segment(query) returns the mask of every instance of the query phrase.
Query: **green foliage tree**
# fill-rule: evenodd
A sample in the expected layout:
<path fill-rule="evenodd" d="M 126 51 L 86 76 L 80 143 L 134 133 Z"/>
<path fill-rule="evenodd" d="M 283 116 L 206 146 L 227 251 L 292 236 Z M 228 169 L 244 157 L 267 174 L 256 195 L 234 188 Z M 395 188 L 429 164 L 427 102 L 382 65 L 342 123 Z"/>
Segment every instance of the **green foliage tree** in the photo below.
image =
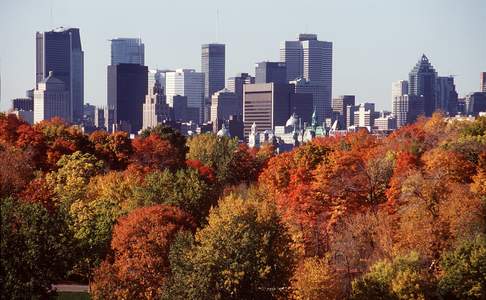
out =
<path fill-rule="evenodd" d="M 440 293 L 445 299 L 486 299 L 486 238 L 478 236 L 476 239 L 464 243 L 458 246 L 455 250 L 445 254 L 441 262 L 441 266 L 443 273 L 438 285 Z"/>
<path fill-rule="evenodd" d="M 141 137 L 146 138 L 150 136 L 150 134 L 154 134 L 161 138 L 161 139 L 169 141 L 172 146 L 178 151 L 176 151 L 177 159 L 184 162 L 188 148 L 186 145 L 186 137 L 178 131 L 167 125 L 160 124 L 155 127 L 146 129 L 141 132 Z"/>
<path fill-rule="evenodd" d="M 22 203 L 9 198 L 1 200 L 1 231 L 0 264 L 1 268 L 0 287 L 2 299 L 31 299 L 46 298 L 51 292 L 51 285 L 62 279 L 71 266 L 74 247 L 72 241 L 73 239 L 65 221 L 65 214 L 61 211 L 50 213 L 39 203 Z"/>
<path fill-rule="evenodd" d="M 190 168 L 184 168 L 174 172 L 168 170 L 151 172 L 147 174 L 144 179 L 144 183 L 135 189 L 135 198 L 137 202 L 134 206 L 145 206 L 157 204 L 164 204 L 176 206 L 191 214 L 199 223 L 203 222 L 207 215 L 211 206 L 215 205 L 217 200 L 217 195 L 214 189 L 214 185 L 200 175 L 197 170 Z"/>
<path fill-rule="evenodd" d="M 273 299 L 287 294 L 290 281 L 295 265 L 295 256 L 291 244 L 291 239 L 276 210 L 272 204 L 251 198 L 244 199 L 231 194 L 221 200 L 218 207 L 211 210 L 208 219 L 208 225 L 196 233 L 193 245 L 189 249 L 181 250 L 181 245 L 192 245 L 189 239 L 175 244 L 179 247 L 179 255 L 174 255 L 171 264 L 174 275 L 171 293 L 175 299 L 181 298 L 192 299 Z"/>

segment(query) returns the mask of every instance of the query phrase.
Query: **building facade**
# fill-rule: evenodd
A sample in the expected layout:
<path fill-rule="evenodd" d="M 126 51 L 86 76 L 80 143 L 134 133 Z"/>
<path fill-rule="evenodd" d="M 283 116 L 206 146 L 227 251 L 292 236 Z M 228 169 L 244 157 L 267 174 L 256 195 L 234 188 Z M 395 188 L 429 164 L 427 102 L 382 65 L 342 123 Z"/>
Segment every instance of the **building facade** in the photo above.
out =
<path fill-rule="evenodd" d="M 300 34 L 297 41 L 286 41 L 281 43 L 280 48 L 280 61 L 285 62 L 287 70 L 287 81 L 292 81 L 303 78 L 316 86 L 320 86 L 321 91 L 315 96 L 313 100 L 318 119 L 322 120 L 331 117 L 332 80 L 332 42 L 323 41 L 319 41 L 316 34 Z"/>
<path fill-rule="evenodd" d="M 111 65 L 124 64 L 133 64 L 144 65 L 144 52 L 145 48 L 140 38 L 117 38 L 111 40 Z"/>
<path fill-rule="evenodd" d="M 178 95 L 187 97 L 187 107 L 197 112 L 197 116 L 192 116 L 192 121 L 199 123 L 203 123 L 204 101 L 204 73 L 197 72 L 193 69 L 177 69 L 175 72 L 166 72 L 166 90 L 167 102 L 171 108 L 175 105 L 173 100 L 174 96 Z"/>
<path fill-rule="evenodd" d="M 425 116 L 430 117 L 437 108 L 436 105 L 436 93 L 437 73 L 433 66 L 430 63 L 427 57 L 424 54 L 417 63 L 409 74 L 409 90 L 408 94 L 416 96 L 423 96 L 423 102 L 424 112 Z"/>
<path fill-rule="evenodd" d="M 34 92 L 34 118 L 33 122 L 36 123 L 44 120 L 48 120 L 54 117 L 58 117 L 68 122 L 71 122 L 71 116 L 70 93 L 66 88 L 64 82 L 54 76 L 54 72 L 50 71 L 47 78 L 37 84 L 37 87 Z"/>
<path fill-rule="evenodd" d="M 204 95 L 206 99 L 210 99 L 213 94 L 218 91 L 225 87 L 225 44 L 214 44 L 203 44 L 201 47 L 201 70 L 204 75 Z"/>
<path fill-rule="evenodd" d="M 396 96 L 402 96 L 408 94 L 409 86 L 408 81 L 406 80 L 399 80 L 392 83 L 392 88 L 391 97 L 392 101 L 392 103 Z"/>
<path fill-rule="evenodd" d="M 227 89 L 222 89 L 212 95 L 211 108 L 211 112 L 210 121 L 214 124 L 218 124 L 216 128 L 220 128 L 223 121 L 229 120 L 230 116 L 242 116 L 242 111 L 240 110 L 240 106 L 238 102 L 238 96 L 234 93 Z"/>
<path fill-rule="evenodd" d="M 465 110 L 467 115 L 477 116 L 481 112 L 486 112 L 486 92 L 474 92 L 476 93 L 471 93 L 465 96 Z"/>
<path fill-rule="evenodd" d="M 263 61 L 265 62 L 260 62 L 255 65 L 255 83 L 270 83 L 283 84 L 287 83 L 287 79 L 286 68 L 285 63 L 277 62 L 271 62 Z"/>
<path fill-rule="evenodd" d="M 452 116 L 456 115 L 458 111 L 457 109 L 458 95 L 455 88 L 454 79 L 452 76 L 445 77 L 437 76 L 436 91 L 436 110 L 439 110 Z"/>
<path fill-rule="evenodd" d="M 82 50 L 79 28 L 61 28 L 50 31 L 36 33 L 36 85 L 43 81 L 48 75 L 50 71 L 53 71 L 57 79 L 62 80 L 69 95 L 69 105 L 70 115 L 69 120 L 77 123 L 81 122 L 83 115 L 84 91 L 84 53 Z"/>
<path fill-rule="evenodd" d="M 166 101 L 166 96 L 164 95 L 164 91 L 159 82 L 155 81 L 153 86 L 149 89 L 148 94 L 145 98 L 145 101 L 143 105 L 143 122 L 142 129 L 153 128 L 165 121 L 171 120 L 171 112 L 169 107 Z"/>
<path fill-rule="evenodd" d="M 404 95 L 402 96 L 396 96 L 392 104 L 392 113 L 396 120 L 396 128 L 399 128 L 407 124 L 414 123 L 418 116 L 423 115 L 424 103 L 424 97 L 420 96 L 410 95 Z"/>
<path fill-rule="evenodd" d="M 354 124 L 354 121 L 352 125 L 351 122 L 351 116 L 348 117 L 348 113 L 352 111 L 354 111 L 355 103 L 355 96 L 353 95 L 340 95 L 342 96 L 334 97 L 332 100 L 332 111 L 336 113 L 340 116 L 338 122 L 346 129 Z M 350 106 L 350 109 L 347 109 L 348 106 Z"/>
<path fill-rule="evenodd" d="M 129 125 L 131 133 L 136 133 L 142 128 L 143 118 L 143 106 L 145 98 L 147 94 L 148 80 L 147 76 L 148 72 L 148 67 L 136 64 L 122 64 L 112 65 L 108 66 L 108 107 L 114 108 L 115 112 L 114 123 L 119 125 L 122 124 L 122 128 L 126 130 Z"/>
<path fill-rule="evenodd" d="M 480 75 L 480 91 L 482 92 L 486 92 L 486 72 L 482 72 Z"/>

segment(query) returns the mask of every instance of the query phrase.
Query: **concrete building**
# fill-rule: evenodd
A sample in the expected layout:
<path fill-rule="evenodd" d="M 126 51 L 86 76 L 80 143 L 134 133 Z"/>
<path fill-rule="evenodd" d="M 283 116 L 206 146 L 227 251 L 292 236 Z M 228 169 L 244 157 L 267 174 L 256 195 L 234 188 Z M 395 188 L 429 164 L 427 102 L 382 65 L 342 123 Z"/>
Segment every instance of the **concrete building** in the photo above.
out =
<path fill-rule="evenodd" d="M 486 92 L 486 72 L 482 72 L 480 75 L 480 91 L 482 92 Z"/>
<path fill-rule="evenodd" d="M 244 132 L 246 139 L 254 122 L 261 131 L 273 131 L 274 126 L 283 126 L 293 112 L 301 116 L 303 122 L 310 122 L 312 114 L 312 96 L 308 94 L 299 94 L 295 93 L 295 86 L 291 84 L 261 83 L 244 85 L 243 108 L 243 114 Z"/>
<path fill-rule="evenodd" d="M 33 122 L 36 123 L 44 120 L 48 120 L 54 117 L 58 117 L 68 122 L 71 122 L 71 111 L 70 94 L 63 81 L 55 77 L 53 72 L 50 70 L 48 77 L 42 81 L 37 83 L 37 87 L 34 92 L 34 117 Z"/>
<path fill-rule="evenodd" d="M 430 117 L 437 108 L 436 105 L 436 95 L 437 73 L 434 68 L 430 63 L 428 59 L 424 54 L 421 58 L 417 63 L 409 74 L 409 90 L 408 95 L 423 96 L 423 102 L 424 112 L 425 116 Z"/>
<path fill-rule="evenodd" d="M 394 116 L 392 115 L 388 115 L 384 116 L 380 116 L 380 117 L 375 119 L 374 122 L 375 128 L 380 131 L 391 131 L 396 129 L 396 120 Z"/>
<path fill-rule="evenodd" d="M 409 86 L 408 81 L 406 80 L 399 80 L 394 82 L 393 81 L 392 86 L 391 97 L 392 101 L 392 103 L 396 96 L 402 96 L 408 94 Z"/>
<path fill-rule="evenodd" d="M 486 92 L 474 92 L 476 93 L 471 93 L 465 96 L 465 110 L 467 115 L 477 116 L 481 112 L 486 112 Z"/>
<path fill-rule="evenodd" d="M 320 120 L 331 117 L 332 80 L 332 42 L 323 41 L 319 41 L 316 34 L 300 34 L 297 41 L 286 41 L 281 43 L 280 48 L 280 61 L 285 62 L 287 69 L 287 81 L 291 81 L 303 78 L 315 86 L 320 86 L 321 91 L 315 95 L 313 101 L 316 108 L 317 118 Z"/>
<path fill-rule="evenodd" d="M 153 69 L 149 69 L 148 74 L 148 91 L 149 91 L 154 87 L 157 82 L 165 93 L 166 87 L 166 73 L 169 72 L 174 72 L 174 70 L 165 70 Z"/>
<path fill-rule="evenodd" d="M 255 68 L 255 83 L 270 83 L 283 84 L 287 83 L 286 67 L 285 63 L 279 62 L 269 62 L 265 61 L 263 62 L 256 63 Z"/>
<path fill-rule="evenodd" d="M 77 123 L 81 122 L 83 115 L 84 91 L 84 52 L 82 51 L 80 35 L 78 28 L 61 28 L 50 31 L 36 33 L 36 85 L 43 81 L 48 75 L 50 71 L 53 71 L 57 79 L 62 80 L 69 95 L 69 120 Z"/>
<path fill-rule="evenodd" d="M 212 95 L 211 108 L 211 112 L 210 121 L 215 124 L 216 128 L 220 128 L 222 123 L 227 120 L 229 120 L 230 116 L 242 116 L 242 111 L 240 110 L 240 106 L 238 102 L 238 98 L 236 94 L 227 89 L 222 89 Z"/>
<path fill-rule="evenodd" d="M 424 97 L 412 95 L 405 95 L 401 96 L 396 96 L 392 104 L 392 113 L 396 120 L 396 129 L 408 124 L 412 123 L 416 121 L 417 117 L 424 114 Z"/>
<path fill-rule="evenodd" d="M 114 123 L 119 125 L 123 124 L 120 128 L 127 129 L 129 124 L 131 132 L 136 134 L 142 127 L 143 119 L 143 103 L 147 94 L 148 80 L 147 76 L 148 72 L 148 67 L 136 64 L 122 64 L 112 65 L 108 66 L 108 107 L 114 108 L 115 114 Z"/>
<path fill-rule="evenodd" d="M 192 121 L 199 123 L 203 123 L 204 95 L 204 73 L 197 72 L 193 69 L 177 69 L 175 72 L 166 72 L 166 90 L 167 102 L 171 108 L 175 105 L 173 100 L 174 96 L 178 95 L 187 97 L 187 107 L 197 111 L 197 116 L 192 117 Z"/>
<path fill-rule="evenodd" d="M 370 103 L 366 102 L 368 103 L 362 103 L 358 105 L 354 114 L 355 118 L 354 119 L 355 124 L 354 124 L 356 127 L 367 128 L 370 132 L 374 125 L 374 121 L 377 116 L 375 110 L 375 105 L 374 103 Z"/>
<path fill-rule="evenodd" d="M 454 79 L 452 76 L 444 77 L 438 76 L 436 84 L 436 110 L 439 110 L 452 116 L 456 115 L 458 111 L 457 108 L 458 95 L 455 88 Z"/>
<path fill-rule="evenodd" d="M 153 128 L 162 123 L 171 119 L 171 112 L 169 107 L 166 101 L 166 96 L 164 95 L 164 91 L 159 82 L 155 81 L 153 87 L 149 91 L 145 98 L 145 101 L 143 105 L 143 121 L 142 130 L 149 128 Z"/>
<path fill-rule="evenodd" d="M 227 89 L 232 92 L 236 94 L 238 99 L 239 110 L 242 114 L 243 108 L 243 85 L 246 84 L 251 84 L 255 83 L 255 77 L 250 76 L 248 73 L 240 73 L 236 75 L 238 76 L 228 78 L 227 83 Z M 238 118 L 242 119 L 242 115 Z"/>
<path fill-rule="evenodd" d="M 95 109 L 94 125 L 96 128 L 105 130 L 108 132 L 113 132 L 113 129 L 115 117 L 115 111 L 113 108 L 99 107 Z"/>
<path fill-rule="evenodd" d="M 145 48 L 140 38 L 117 38 L 111 40 L 111 65 L 124 64 L 132 64 L 145 65 L 144 58 L 144 52 Z"/>
<path fill-rule="evenodd" d="M 355 95 L 341 95 L 332 99 L 332 104 L 331 104 L 333 112 L 338 114 L 339 116 L 338 122 L 346 129 L 354 124 L 354 122 L 351 122 L 351 116 L 348 117 L 348 113 L 354 112 L 355 102 Z M 350 108 L 348 109 L 348 105 Z"/>

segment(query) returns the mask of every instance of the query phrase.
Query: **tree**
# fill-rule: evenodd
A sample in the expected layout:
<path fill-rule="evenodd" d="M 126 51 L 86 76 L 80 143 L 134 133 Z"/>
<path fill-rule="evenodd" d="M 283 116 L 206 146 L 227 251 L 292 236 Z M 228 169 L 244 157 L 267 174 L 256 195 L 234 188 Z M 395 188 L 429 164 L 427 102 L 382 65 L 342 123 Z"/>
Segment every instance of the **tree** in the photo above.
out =
<path fill-rule="evenodd" d="M 231 168 L 235 154 L 237 150 L 238 144 L 237 140 L 226 137 L 219 137 L 214 134 L 201 134 L 190 138 L 187 143 L 189 148 L 187 158 L 191 160 L 198 160 L 211 168 L 215 171 L 218 180 L 221 184 L 234 183 L 235 173 L 240 171 Z"/>
<path fill-rule="evenodd" d="M 441 266 L 443 273 L 438 285 L 440 294 L 446 299 L 484 299 L 486 296 L 486 241 L 484 237 L 477 236 L 476 238 L 460 245 L 453 251 L 445 254 L 441 261 Z"/>
<path fill-rule="evenodd" d="M 132 162 L 142 167 L 147 171 L 154 170 L 163 170 L 165 169 L 176 170 L 184 165 L 184 160 L 180 160 L 178 151 L 168 140 L 162 139 L 157 134 L 151 134 L 145 138 L 138 138 L 132 141 L 132 145 L 134 151 L 131 158 Z"/>
<path fill-rule="evenodd" d="M 220 201 L 219 206 L 211 210 L 208 220 L 208 225 L 196 233 L 194 244 L 177 255 L 174 264 L 171 260 L 171 266 L 178 266 L 173 269 L 175 286 L 172 286 L 171 293 L 174 298 L 205 299 L 271 299 L 287 294 L 291 276 L 294 269 L 295 257 L 291 245 L 291 239 L 280 219 L 275 207 L 267 202 L 262 202 L 253 198 L 244 199 L 231 194 Z M 192 245 L 189 241 L 185 245 Z"/>
<path fill-rule="evenodd" d="M 119 131 L 109 134 L 105 131 L 94 131 L 89 137 L 89 141 L 94 145 L 94 153 L 99 159 L 104 160 L 111 169 L 116 170 L 121 170 L 127 167 L 132 150 L 131 140 L 126 132 Z"/>
<path fill-rule="evenodd" d="M 153 134 L 157 135 L 160 139 L 166 140 L 176 149 L 175 153 L 178 161 L 183 161 L 186 159 L 186 155 L 188 148 L 186 145 L 186 137 L 176 130 L 169 126 L 163 124 L 159 124 L 153 128 L 148 128 L 142 131 L 141 136 L 146 139 L 149 135 Z"/>
<path fill-rule="evenodd" d="M 91 286 L 94 299 L 151 299 L 160 298 L 164 292 L 164 285 L 170 273 L 170 268 L 168 258 L 170 246 L 176 235 L 181 231 L 194 229 L 194 223 L 189 215 L 174 207 L 161 205 L 136 209 L 125 217 L 120 218 L 114 230 L 111 246 L 114 253 L 114 259 L 112 264 L 104 263 L 95 273 L 94 281 Z"/>
<path fill-rule="evenodd" d="M 0 279 L 2 294 L 2 298 L 11 299 L 27 299 L 44 298 L 51 293 L 51 285 L 64 278 L 72 263 L 72 237 L 67 227 L 63 213 L 51 213 L 39 204 L 35 203 L 24 203 L 16 201 L 10 198 L 0 200 L 1 210 L 1 252 L 0 259 L 1 275 Z"/>
<path fill-rule="evenodd" d="M 137 202 L 134 206 L 144 206 L 158 204 L 174 205 L 191 214 L 197 220 L 198 224 L 203 223 L 211 207 L 216 204 L 218 196 L 212 183 L 206 178 L 202 176 L 197 170 L 191 168 L 187 168 L 172 172 L 168 170 L 151 172 L 145 176 L 144 183 L 135 189 L 135 198 Z"/>
<path fill-rule="evenodd" d="M 32 167 L 31 156 L 19 149 L 8 145 L 2 146 L 0 143 L 0 198 L 2 198 L 19 193 L 23 190 L 33 176 L 34 171 Z"/>

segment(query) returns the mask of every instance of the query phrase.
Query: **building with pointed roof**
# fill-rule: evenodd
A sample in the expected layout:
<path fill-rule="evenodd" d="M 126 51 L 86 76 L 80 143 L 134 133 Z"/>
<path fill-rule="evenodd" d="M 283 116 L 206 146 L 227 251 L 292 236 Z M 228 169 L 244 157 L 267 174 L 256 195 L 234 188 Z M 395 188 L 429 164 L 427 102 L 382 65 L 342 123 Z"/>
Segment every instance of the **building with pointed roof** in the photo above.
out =
<path fill-rule="evenodd" d="M 423 54 L 420 60 L 416 64 L 409 74 L 409 90 L 408 94 L 415 96 L 423 96 L 424 112 L 426 116 L 431 116 L 437 107 L 436 102 L 436 91 L 437 73 L 436 71 L 425 54 Z"/>
<path fill-rule="evenodd" d="M 47 77 L 43 81 L 38 82 L 37 87 L 34 92 L 34 124 L 43 120 L 48 120 L 54 117 L 59 117 L 68 122 L 72 122 L 71 115 L 70 95 L 63 81 L 55 77 L 53 71 L 50 71 Z"/>

